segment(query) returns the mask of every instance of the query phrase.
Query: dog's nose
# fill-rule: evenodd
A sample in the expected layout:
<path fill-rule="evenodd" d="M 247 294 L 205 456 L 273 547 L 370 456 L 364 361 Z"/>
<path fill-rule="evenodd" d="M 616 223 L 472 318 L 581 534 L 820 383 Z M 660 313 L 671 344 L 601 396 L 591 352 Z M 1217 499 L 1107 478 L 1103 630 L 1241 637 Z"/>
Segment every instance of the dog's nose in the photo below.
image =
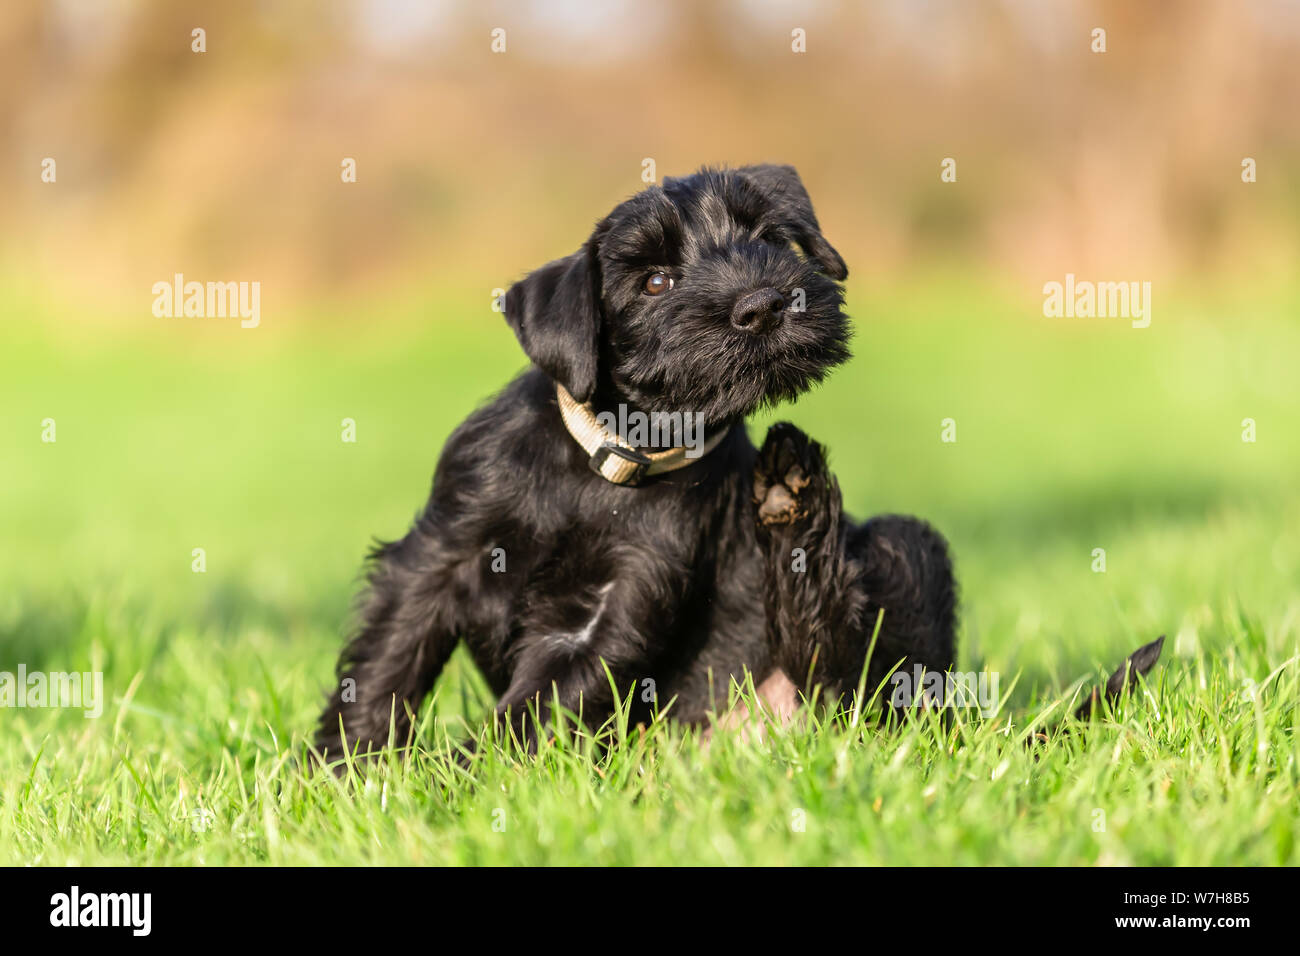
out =
<path fill-rule="evenodd" d="M 739 330 L 756 334 L 766 334 L 781 324 L 785 302 L 781 294 L 775 289 L 770 287 L 749 292 L 741 296 L 734 304 L 730 319 L 732 326 Z"/>

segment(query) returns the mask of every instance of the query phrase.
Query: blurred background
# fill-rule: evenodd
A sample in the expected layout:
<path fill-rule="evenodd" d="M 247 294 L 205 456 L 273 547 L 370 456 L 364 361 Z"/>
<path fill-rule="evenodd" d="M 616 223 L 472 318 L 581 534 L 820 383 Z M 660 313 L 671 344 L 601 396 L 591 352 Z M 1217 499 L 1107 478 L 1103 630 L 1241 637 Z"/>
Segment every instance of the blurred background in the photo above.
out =
<path fill-rule="evenodd" d="M 653 157 L 660 175 L 684 174 L 704 163 L 789 162 L 808 180 L 824 223 L 862 280 L 870 282 L 923 262 L 957 263 L 1041 284 L 1043 272 L 1248 273 L 1253 283 L 1289 276 L 1297 259 L 1300 5 L 1290 2 L 954 0 L 639 2 L 412 0 L 232 0 L 208 3 L 159 0 L 16 0 L 0 11 L 5 80 L 0 97 L 0 169 L 6 182 L 3 243 L 10 269 L 66 296 L 136 311 L 142 290 L 183 263 L 192 273 L 254 275 L 277 306 L 347 295 L 370 299 L 410 285 L 493 286 L 576 245 L 593 219 L 640 185 L 641 160 Z M 1239 173 L 1245 155 L 1259 161 L 1259 188 L 1244 188 Z M 58 160 L 58 187 L 49 189 L 37 174 L 44 156 Z M 956 188 L 939 188 L 939 162 L 957 159 Z M 341 158 L 357 159 L 357 184 L 340 183 Z M 193 28 L 206 29 L 207 53 L 191 52 Z M 1090 52 L 1096 27 L 1107 30 L 1107 52 Z M 806 54 L 790 50 L 795 27 L 806 31 Z M 505 53 L 492 53 L 492 29 L 505 29 Z"/>
<path fill-rule="evenodd" d="M 1039 1 L 623 2 L 7 0 L 0 9 L 0 661 L 101 662 L 119 699 L 132 684 L 157 712 L 209 694 L 213 708 L 269 692 L 235 650 L 257 654 L 286 700 L 286 730 L 302 731 L 328 678 L 369 538 L 400 536 L 424 499 L 442 439 L 525 363 L 493 302 L 494 290 L 578 246 L 609 207 L 642 187 L 646 159 L 660 178 L 711 164 L 796 164 L 829 238 L 848 262 L 856 358 L 815 394 L 760 418 L 790 417 L 829 445 L 852 512 L 920 512 L 951 537 L 965 590 L 961 664 L 1027 671 L 1036 686 L 1068 680 L 1165 630 L 1183 655 L 1259 632 L 1278 648 L 1294 645 L 1300 610 L 1298 363 L 1300 359 L 1300 3 Z M 1044 319 L 1042 286 L 1069 273 L 1084 279 L 1152 282 L 1152 326 L 1138 331 L 1124 319 Z M 237 320 L 154 317 L 152 284 L 173 277 L 261 283 L 261 325 L 242 330 Z M 956 160 L 956 182 L 940 181 L 943 159 Z M 1244 158 L 1256 160 L 1257 183 L 1242 182 Z M 956 443 L 939 440 L 945 418 L 956 422 Z M 356 183 L 341 181 L 344 159 L 355 159 Z M 193 29 L 205 30 L 206 53 L 192 52 Z M 42 181 L 44 159 L 57 161 L 57 181 Z M 1106 52 L 1093 53 L 1095 27 L 1106 30 Z"/>

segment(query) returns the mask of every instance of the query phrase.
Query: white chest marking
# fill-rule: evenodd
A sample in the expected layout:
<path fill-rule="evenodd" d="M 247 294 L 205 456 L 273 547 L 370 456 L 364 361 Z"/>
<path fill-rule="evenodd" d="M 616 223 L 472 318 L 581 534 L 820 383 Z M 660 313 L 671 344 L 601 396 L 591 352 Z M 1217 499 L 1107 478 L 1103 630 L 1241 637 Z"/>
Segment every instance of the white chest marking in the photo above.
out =
<path fill-rule="evenodd" d="M 591 640 L 595 633 L 596 628 L 605 609 L 608 597 L 614 585 L 612 581 L 602 587 L 598 593 L 599 601 L 591 618 L 579 631 L 552 635 L 550 639 L 553 643 L 573 649 L 585 647 Z"/>

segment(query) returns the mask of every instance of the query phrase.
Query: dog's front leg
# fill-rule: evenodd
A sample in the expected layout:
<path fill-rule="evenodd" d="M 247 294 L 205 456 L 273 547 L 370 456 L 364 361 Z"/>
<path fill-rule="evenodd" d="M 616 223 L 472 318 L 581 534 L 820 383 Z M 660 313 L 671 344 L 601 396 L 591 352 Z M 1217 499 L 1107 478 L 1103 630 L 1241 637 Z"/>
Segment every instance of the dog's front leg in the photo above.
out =
<path fill-rule="evenodd" d="M 527 750 L 534 751 L 540 738 L 548 733 L 550 725 L 561 717 L 554 709 L 579 717 L 587 729 L 598 729 L 614 710 L 615 694 L 625 695 L 635 687 L 641 689 L 652 674 L 656 648 L 661 648 L 672 625 L 663 608 L 672 606 L 667 594 L 644 588 L 644 577 L 628 569 L 615 569 L 610 581 L 599 587 L 592 586 L 584 601 L 584 616 L 569 615 L 561 622 L 540 610 L 523 625 L 522 632 L 510 653 L 513 663 L 507 688 L 500 696 L 495 715 L 499 727 L 510 732 Z"/>
<path fill-rule="evenodd" d="M 590 730 L 598 729 L 614 710 L 614 692 L 610 681 L 611 675 L 616 686 L 630 690 L 637 678 L 627 666 L 595 658 L 577 659 L 538 655 L 522 660 L 510 687 L 498 702 L 495 712 L 499 727 L 509 731 L 526 751 L 535 752 L 540 739 L 549 734 L 552 723 L 557 718 L 556 705 L 564 712 L 581 718 L 582 725 Z"/>

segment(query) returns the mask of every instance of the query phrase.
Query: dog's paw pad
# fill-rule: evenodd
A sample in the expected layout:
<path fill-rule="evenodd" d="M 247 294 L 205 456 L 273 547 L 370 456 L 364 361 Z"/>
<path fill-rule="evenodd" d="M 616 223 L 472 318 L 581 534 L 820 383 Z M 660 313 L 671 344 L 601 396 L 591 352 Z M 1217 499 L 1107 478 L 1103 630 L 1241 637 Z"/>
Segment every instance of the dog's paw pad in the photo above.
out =
<path fill-rule="evenodd" d="M 783 484 L 796 494 L 809 484 L 811 480 L 800 465 L 796 463 L 787 470 L 784 476 Z"/>
<path fill-rule="evenodd" d="M 806 515 L 811 502 L 818 501 L 825 487 L 826 467 L 822 448 L 793 425 L 779 424 L 772 427 L 758 457 L 753 479 L 754 501 L 757 506 L 759 524 L 765 526 L 795 523 Z"/>
<path fill-rule="evenodd" d="M 776 484 L 767 489 L 758 511 L 758 517 L 761 524 L 768 525 L 790 524 L 794 522 L 800 515 L 796 496 L 784 485 Z"/>

